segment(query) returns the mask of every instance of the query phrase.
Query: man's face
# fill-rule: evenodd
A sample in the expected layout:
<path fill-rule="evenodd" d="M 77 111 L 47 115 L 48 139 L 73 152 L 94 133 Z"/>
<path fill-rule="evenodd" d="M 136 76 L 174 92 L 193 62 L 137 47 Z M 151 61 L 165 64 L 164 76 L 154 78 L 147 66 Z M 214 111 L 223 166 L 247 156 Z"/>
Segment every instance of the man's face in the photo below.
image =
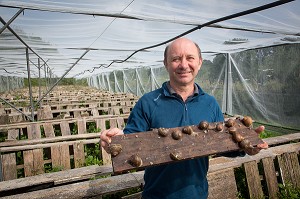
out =
<path fill-rule="evenodd" d="M 197 48 L 193 42 L 185 38 L 181 38 L 174 41 L 169 47 L 167 53 L 167 57 L 164 63 L 170 77 L 170 81 L 173 86 L 181 86 L 192 85 L 194 84 L 194 80 L 200 69 L 202 61 L 199 56 L 199 52 Z"/>

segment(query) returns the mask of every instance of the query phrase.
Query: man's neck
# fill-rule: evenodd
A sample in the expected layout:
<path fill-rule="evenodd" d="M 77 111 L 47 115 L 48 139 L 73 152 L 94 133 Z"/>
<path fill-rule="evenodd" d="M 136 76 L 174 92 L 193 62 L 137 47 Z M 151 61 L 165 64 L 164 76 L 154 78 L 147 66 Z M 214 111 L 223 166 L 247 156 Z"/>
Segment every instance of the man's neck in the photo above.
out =
<path fill-rule="evenodd" d="M 183 101 L 187 101 L 186 100 L 189 96 L 193 95 L 194 91 L 194 83 L 187 85 L 181 86 L 175 85 L 177 86 L 173 85 L 172 84 L 170 81 L 170 85 L 175 92 L 182 97 Z"/>

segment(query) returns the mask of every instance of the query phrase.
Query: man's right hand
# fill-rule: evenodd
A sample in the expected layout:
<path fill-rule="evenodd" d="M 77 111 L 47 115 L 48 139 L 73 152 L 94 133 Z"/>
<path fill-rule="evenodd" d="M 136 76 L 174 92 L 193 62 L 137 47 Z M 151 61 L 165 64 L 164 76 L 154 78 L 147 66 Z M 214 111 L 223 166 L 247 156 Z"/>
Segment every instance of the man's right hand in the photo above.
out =
<path fill-rule="evenodd" d="M 117 128 L 110 128 L 112 129 L 108 129 L 101 132 L 100 138 L 101 142 L 101 146 L 109 153 L 110 152 L 109 150 L 109 146 L 111 142 L 111 137 L 118 135 L 122 135 L 124 134 L 122 130 Z"/>

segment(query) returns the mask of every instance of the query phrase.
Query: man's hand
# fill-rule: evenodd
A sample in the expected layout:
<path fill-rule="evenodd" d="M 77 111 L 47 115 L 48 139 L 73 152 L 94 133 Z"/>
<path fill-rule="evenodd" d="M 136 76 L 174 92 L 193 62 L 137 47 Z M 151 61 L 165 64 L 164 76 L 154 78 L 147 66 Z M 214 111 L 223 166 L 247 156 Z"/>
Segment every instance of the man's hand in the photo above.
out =
<path fill-rule="evenodd" d="M 258 152 L 262 149 L 266 149 L 268 148 L 268 144 L 265 142 L 261 143 L 263 144 L 259 144 L 255 147 L 251 147 L 244 150 L 248 155 L 254 155 L 258 153 L 260 153 Z M 265 129 L 265 127 L 264 126 L 260 126 L 256 129 L 255 130 L 258 135 L 264 131 Z"/>
<path fill-rule="evenodd" d="M 112 129 L 105 130 L 101 132 L 100 138 L 101 142 L 101 146 L 109 153 L 110 153 L 109 148 L 109 146 L 111 142 L 111 137 L 118 135 L 122 135 L 124 134 L 122 130 L 117 128 L 110 128 Z"/>

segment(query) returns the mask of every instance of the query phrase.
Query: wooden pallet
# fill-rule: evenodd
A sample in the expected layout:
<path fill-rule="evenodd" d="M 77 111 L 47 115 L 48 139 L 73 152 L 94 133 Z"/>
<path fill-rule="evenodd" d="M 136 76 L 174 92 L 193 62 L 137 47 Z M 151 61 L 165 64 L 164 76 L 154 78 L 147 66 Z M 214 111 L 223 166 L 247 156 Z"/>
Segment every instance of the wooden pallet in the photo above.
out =
<path fill-rule="evenodd" d="M 178 139 L 174 139 L 173 132 L 176 131 L 183 132 L 184 127 L 172 128 L 167 129 L 167 136 L 164 137 L 158 134 L 159 129 L 154 129 L 150 131 L 139 133 L 128 134 L 112 137 L 111 149 L 116 146 L 122 148 L 120 153 L 114 157 L 112 157 L 113 169 L 115 173 L 119 173 L 134 169 L 140 169 L 151 166 L 170 163 L 205 156 L 227 152 L 240 150 L 240 146 L 237 142 L 233 141 L 232 134 L 228 133 L 229 128 L 225 125 L 222 131 L 218 131 L 212 128 L 209 130 L 200 130 L 196 125 L 191 126 L 193 133 L 190 135 L 182 132 L 182 137 Z M 237 118 L 234 125 L 239 133 L 246 139 L 247 139 L 255 146 L 260 143 L 263 143 L 254 130 L 248 127 L 244 126 L 242 122 Z M 210 127 L 218 125 L 216 123 L 211 123 Z"/>

